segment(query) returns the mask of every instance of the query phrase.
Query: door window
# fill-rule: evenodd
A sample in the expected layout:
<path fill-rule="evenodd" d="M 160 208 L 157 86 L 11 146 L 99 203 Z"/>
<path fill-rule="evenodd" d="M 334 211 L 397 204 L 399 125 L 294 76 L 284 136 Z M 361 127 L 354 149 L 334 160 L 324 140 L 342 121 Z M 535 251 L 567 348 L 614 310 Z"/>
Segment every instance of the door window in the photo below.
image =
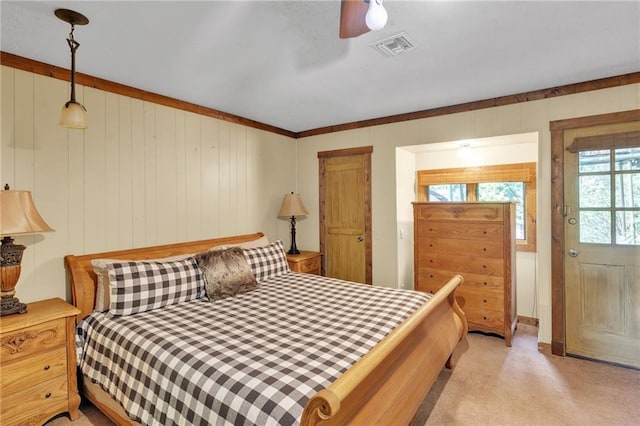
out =
<path fill-rule="evenodd" d="M 579 239 L 581 243 L 628 245 L 640 245 L 640 147 L 584 151 L 579 152 L 578 185 L 580 226 L 579 227 Z"/>

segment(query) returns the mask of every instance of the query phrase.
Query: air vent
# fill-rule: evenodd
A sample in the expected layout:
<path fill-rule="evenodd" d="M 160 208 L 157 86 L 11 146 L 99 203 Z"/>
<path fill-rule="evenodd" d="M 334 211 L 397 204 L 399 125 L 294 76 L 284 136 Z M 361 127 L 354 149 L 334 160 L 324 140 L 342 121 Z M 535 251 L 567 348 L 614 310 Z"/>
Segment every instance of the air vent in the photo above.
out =
<path fill-rule="evenodd" d="M 388 57 L 391 56 L 396 56 L 414 49 L 416 47 L 414 43 L 410 41 L 406 32 L 402 32 L 370 44 L 371 47 L 378 51 L 383 55 Z"/>

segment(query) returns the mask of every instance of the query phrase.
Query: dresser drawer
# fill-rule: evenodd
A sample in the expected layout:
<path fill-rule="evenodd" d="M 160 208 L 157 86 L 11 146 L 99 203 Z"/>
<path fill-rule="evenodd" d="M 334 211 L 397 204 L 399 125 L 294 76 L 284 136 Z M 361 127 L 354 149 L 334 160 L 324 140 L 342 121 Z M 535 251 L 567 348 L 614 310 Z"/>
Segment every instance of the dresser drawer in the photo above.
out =
<path fill-rule="evenodd" d="M 463 283 L 456 292 L 458 292 L 462 289 L 468 289 L 475 291 L 486 293 L 492 293 L 499 297 L 503 297 L 504 293 L 504 281 L 503 277 L 468 273 L 462 273 L 463 279 Z M 445 270 L 423 267 L 419 267 L 416 273 L 416 290 L 423 291 L 433 292 L 438 290 L 452 278 L 456 273 Z"/>
<path fill-rule="evenodd" d="M 41 424 L 50 418 L 52 412 L 58 412 L 67 411 L 68 407 L 68 390 L 67 375 L 62 375 L 34 386 L 28 387 L 18 392 L 7 395 L 2 394 L 2 404 L 0 410 L 0 423 L 4 426 L 22 424 Z"/>
<path fill-rule="evenodd" d="M 440 222 L 424 222 L 415 224 L 418 239 L 423 238 L 444 237 L 455 240 L 470 240 L 497 241 L 502 242 L 504 229 L 503 225 L 490 223 L 485 224 L 467 223 L 442 221 Z"/>
<path fill-rule="evenodd" d="M 29 358 L 25 358 L 0 365 L 0 399 L 4 400 L 7 396 L 26 388 L 49 380 L 59 376 L 66 375 L 67 371 L 67 355 L 65 347 L 60 347 L 51 351 L 39 353 Z"/>
<path fill-rule="evenodd" d="M 476 331 L 493 332 L 497 334 L 504 335 L 505 319 L 504 311 L 499 311 L 487 309 L 480 307 L 467 305 L 467 309 L 462 309 L 466 316 L 469 326 L 469 331 Z"/>
<path fill-rule="evenodd" d="M 472 273 L 481 275 L 500 276 L 504 276 L 504 260 L 493 258 L 470 257 L 466 255 L 447 255 L 425 252 L 427 253 L 420 253 L 418 257 L 418 268 L 427 268 L 448 271 L 453 275 L 458 274 L 465 275 L 465 273 Z"/>
<path fill-rule="evenodd" d="M 492 258 L 504 258 L 504 246 L 502 240 L 496 240 L 482 239 L 474 240 L 468 239 L 461 244 L 460 240 L 448 238 L 424 237 L 417 239 L 416 243 L 427 252 L 456 255 L 463 254 L 470 256 Z"/>
<path fill-rule="evenodd" d="M 482 292 L 489 292 L 497 294 L 501 297 L 504 295 L 505 280 L 502 276 L 467 273 L 463 274 L 464 281 L 463 285 L 464 288 Z"/>
<path fill-rule="evenodd" d="M 418 267 L 417 271 L 415 271 L 416 275 L 416 283 L 415 290 L 434 293 L 447 283 L 455 274 L 454 272 L 424 267 Z"/>
<path fill-rule="evenodd" d="M 504 298 L 502 294 L 499 294 L 487 292 L 485 293 L 467 288 L 462 285 L 457 292 L 456 290 L 455 296 L 459 306 L 464 310 L 470 306 L 492 311 L 504 311 Z"/>
<path fill-rule="evenodd" d="M 416 221 L 424 219 L 431 220 L 481 221 L 487 221 L 504 222 L 504 207 L 500 204 L 491 204 L 473 203 L 471 206 L 464 203 L 430 203 L 428 204 L 416 204 L 414 212 Z"/>
<path fill-rule="evenodd" d="M 66 319 L 57 319 L 13 332 L 6 333 L 0 336 L 0 362 L 3 363 L 29 357 L 54 348 L 65 345 L 66 333 Z"/>

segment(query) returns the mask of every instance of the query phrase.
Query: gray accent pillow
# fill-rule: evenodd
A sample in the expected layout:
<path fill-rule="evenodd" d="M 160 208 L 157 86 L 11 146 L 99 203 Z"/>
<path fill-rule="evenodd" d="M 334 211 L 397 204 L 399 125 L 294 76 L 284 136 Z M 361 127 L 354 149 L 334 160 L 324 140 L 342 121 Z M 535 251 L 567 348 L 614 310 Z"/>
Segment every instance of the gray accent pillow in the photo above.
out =
<path fill-rule="evenodd" d="M 215 251 L 206 252 L 195 255 L 194 258 L 204 277 L 206 293 L 210 300 L 218 300 L 233 296 L 237 294 L 248 292 L 258 287 L 258 284 L 253 274 L 250 266 L 243 253 L 243 249 L 239 247 L 232 247 L 227 249 Z"/>

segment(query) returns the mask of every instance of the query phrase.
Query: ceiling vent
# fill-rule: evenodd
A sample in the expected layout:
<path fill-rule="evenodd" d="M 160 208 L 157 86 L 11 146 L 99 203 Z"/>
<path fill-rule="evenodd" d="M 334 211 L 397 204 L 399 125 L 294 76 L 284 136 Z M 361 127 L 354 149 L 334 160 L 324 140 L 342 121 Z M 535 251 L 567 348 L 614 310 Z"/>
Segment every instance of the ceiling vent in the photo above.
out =
<path fill-rule="evenodd" d="M 409 51 L 415 49 L 415 45 L 408 37 L 405 31 L 370 44 L 371 47 L 379 52 L 383 55 L 389 57 L 398 55 Z"/>

